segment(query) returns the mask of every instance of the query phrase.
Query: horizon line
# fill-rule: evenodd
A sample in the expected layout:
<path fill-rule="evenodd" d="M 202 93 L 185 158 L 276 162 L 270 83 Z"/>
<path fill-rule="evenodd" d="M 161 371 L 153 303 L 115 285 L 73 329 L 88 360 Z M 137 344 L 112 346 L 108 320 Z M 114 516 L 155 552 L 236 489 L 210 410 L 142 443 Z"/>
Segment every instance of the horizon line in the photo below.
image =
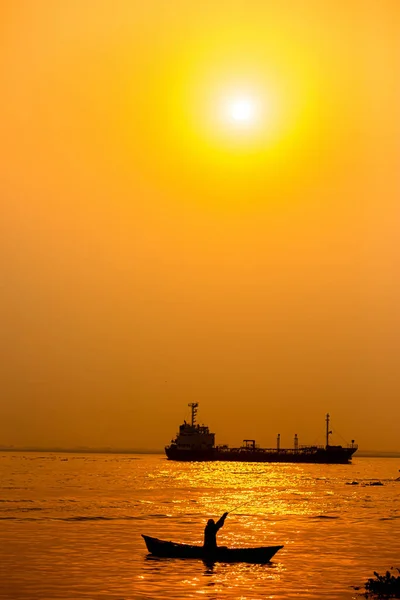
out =
<path fill-rule="evenodd" d="M 164 454 L 164 449 L 123 448 L 101 447 L 53 447 L 23 446 L 18 447 L 10 446 L 0 446 L 0 452 L 49 452 L 91 454 Z M 356 457 L 377 457 L 400 458 L 400 450 L 380 451 L 382 450 L 358 450 Z"/>

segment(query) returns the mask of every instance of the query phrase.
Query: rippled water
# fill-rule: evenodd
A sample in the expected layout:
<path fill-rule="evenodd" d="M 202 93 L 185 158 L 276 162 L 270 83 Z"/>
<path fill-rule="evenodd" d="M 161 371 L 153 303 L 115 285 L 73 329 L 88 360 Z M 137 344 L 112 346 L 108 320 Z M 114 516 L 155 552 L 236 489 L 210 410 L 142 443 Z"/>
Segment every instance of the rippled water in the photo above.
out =
<path fill-rule="evenodd" d="M 353 465 L 279 465 L 236 463 L 173 463 L 160 455 L 146 456 L 0 453 L 0 599 L 15 600 L 99 599 L 110 600 L 163 599 L 171 598 L 242 599 L 334 599 L 359 598 L 366 580 L 375 570 L 384 571 L 392 566 L 400 567 L 400 482 L 396 481 L 400 464 L 396 459 L 353 458 Z M 250 502 L 228 518 L 218 537 L 220 544 L 230 546 L 285 545 L 269 565 L 223 564 L 207 567 L 202 561 L 149 558 L 140 534 L 193 543 L 201 543 L 205 522 L 246 501 Z M 370 485 L 379 480 L 383 486 Z"/>

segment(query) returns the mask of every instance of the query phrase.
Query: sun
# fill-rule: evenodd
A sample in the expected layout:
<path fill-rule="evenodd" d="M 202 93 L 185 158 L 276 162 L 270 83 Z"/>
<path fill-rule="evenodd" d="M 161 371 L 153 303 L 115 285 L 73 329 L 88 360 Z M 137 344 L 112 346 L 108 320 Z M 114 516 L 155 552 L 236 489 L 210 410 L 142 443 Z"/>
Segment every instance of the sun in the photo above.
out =
<path fill-rule="evenodd" d="M 244 139 L 253 139 L 256 134 L 263 126 L 265 109 L 264 104 L 264 98 L 261 98 L 259 94 L 250 90 L 230 90 L 221 95 L 219 107 L 219 115 L 221 130 L 231 135 L 235 136 L 243 142 Z"/>
<path fill-rule="evenodd" d="M 255 102 L 250 98 L 243 97 L 241 98 L 236 98 L 230 101 L 228 108 L 228 114 L 231 120 L 236 123 L 241 124 L 249 124 L 254 121 L 256 114 L 255 106 Z"/>
<path fill-rule="evenodd" d="M 245 76 L 223 77 L 222 69 L 209 79 L 205 78 L 193 85 L 193 89 L 189 89 L 188 104 L 190 112 L 190 123 L 194 137 L 199 140 L 200 151 L 209 152 L 215 161 L 217 155 L 226 157 L 234 155 L 243 157 L 258 154 L 264 151 L 271 153 L 272 146 L 280 141 L 280 135 L 283 129 L 282 114 L 285 103 L 281 98 L 276 84 L 273 79 L 265 81 L 261 75 L 257 77 L 252 74 Z"/>

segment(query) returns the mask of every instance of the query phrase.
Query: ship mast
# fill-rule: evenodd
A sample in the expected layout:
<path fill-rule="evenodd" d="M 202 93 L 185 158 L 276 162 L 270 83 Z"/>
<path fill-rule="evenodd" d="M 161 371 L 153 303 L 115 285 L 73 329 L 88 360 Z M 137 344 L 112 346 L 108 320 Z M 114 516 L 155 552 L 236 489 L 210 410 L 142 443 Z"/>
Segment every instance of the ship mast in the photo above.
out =
<path fill-rule="evenodd" d="M 326 415 L 326 446 L 329 446 L 329 436 L 332 432 L 333 431 L 329 430 L 330 416 L 328 412 Z"/>
<path fill-rule="evenodd" d="M 194 403 L 189 403 L 188 406 L 191 407 L 191 423 L 192 427 L 195 427 L 196 416 L 197 412 L 198 403 L 196 402 L 192 402 Z"/>

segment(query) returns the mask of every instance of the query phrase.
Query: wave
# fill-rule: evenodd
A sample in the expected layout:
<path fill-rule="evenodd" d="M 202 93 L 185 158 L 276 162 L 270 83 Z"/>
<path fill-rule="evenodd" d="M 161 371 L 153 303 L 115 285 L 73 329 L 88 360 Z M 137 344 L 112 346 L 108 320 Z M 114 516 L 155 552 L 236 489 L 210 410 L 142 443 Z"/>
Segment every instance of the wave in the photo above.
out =
<path fill-rule="evenodd" d="M 4 517 L 0 516 L 0 521 L 10 521 L 8 520 L 17 521 L 42 521 L 43 519 L 36 518 L 32 517 L 11 517 L 13 516 L 8 517 Z"/>
<path fill-rule="evenodd" d="M 19 507 L 21 508 L 9 507 L 5 506 L 0 509 L 0 512 L 4 513 L 5 512 L 17 512 L 15 511 L 23 512 L 36 511 L 40 511 L 44 510 L 43 508 L 39 507 Z"/>
<path fill-rule="evenodd" d="M 340 519 L 340 516 L 336 516 L 322 515 L 313 515 L 315 516 L 311 516 L 308 518 L 315 519 Z"/>
<path fill-rule="evenodd" d="M 27 499 L 0 499 L 0 502 L 7 503 L 33 503 L 34 501 L 35 500 Z"/>
<path fill-rule="evenodd" d="M 58 517 L 51 519 L 54 520 L 58 520 L 68 522 L 94 521 L 103 521 L 124 520 L 131 520 L 135 518 L 130 516 L 122 517 L 117 517 L 95 516 L 76 516 L 74 517 L 64 517 L 66 518 Z"/>
<path fill-rule="evenodd" d="M 102 515 L 86 516 L 80 516 L 65 517 L 49 516 L 34 517 L 22 516 L 0 516 L 0 521 L 8 520 L 17 521 L 44 521 L 73 523 L 80 522 L 98 522 L 121 521 L 142 521 L 150 520 L 154 516 L 167 518 L 169 515 L 158 515 L 136 516 L 128 516 L 130 515 L 116 517 L 100 516 Z"/>

